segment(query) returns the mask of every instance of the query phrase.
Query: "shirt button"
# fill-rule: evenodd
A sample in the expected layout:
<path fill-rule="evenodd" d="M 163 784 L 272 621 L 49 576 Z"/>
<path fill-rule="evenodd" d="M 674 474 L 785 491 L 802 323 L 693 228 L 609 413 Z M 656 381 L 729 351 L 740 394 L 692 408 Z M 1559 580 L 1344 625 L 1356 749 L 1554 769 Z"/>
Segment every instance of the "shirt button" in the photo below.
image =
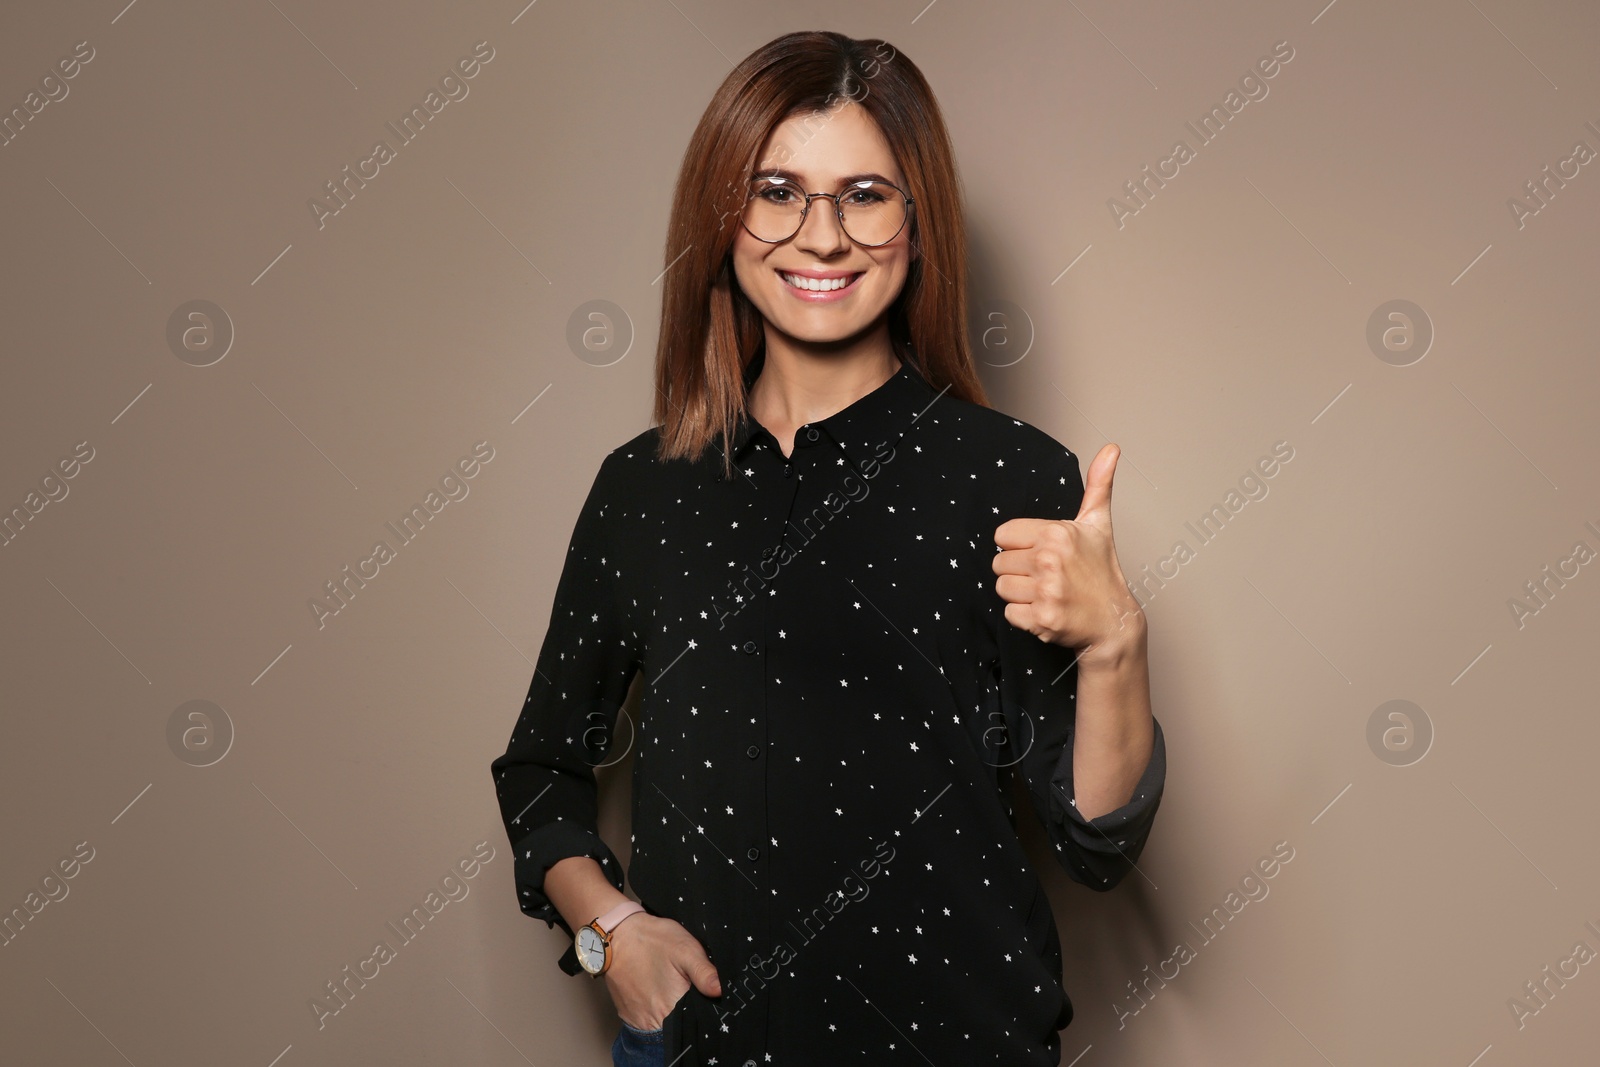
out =
<path fill-rule="evenodd" d="M 793 476 L 793 465 L 786 463 L 783 469 L 783 474 L 786 479 Z"/>
<path fill-rule="evenodd" d="M 808 427 L 806 431 L 806 439 L 809 441 L 816 441 L 820 435 L 818 430 L 814 427 Z"/>
<path fill-rule="evenodd" d="M 762 559 L 771 559 L 776 553 L 776 548 L 769 546 L 762 550 Z"/>
<path fill-rule="evenodd" d="M 746 751 L 749 758 L 754 759 L 758 757 L 760 751 L 758 746 L 751 744 Z"/>
<path fill-rule="evenodd" d="M 748 654 L 753 654 L 757 651 L 758 645 L 754 640 L 747 640 L 742 647 L 743 651 Z"/>
<path fill-rule="evenodd" d="M 759 857 L 759 848 L 751 847 L 747 852 L 747 858 L 753 861 Z"/>

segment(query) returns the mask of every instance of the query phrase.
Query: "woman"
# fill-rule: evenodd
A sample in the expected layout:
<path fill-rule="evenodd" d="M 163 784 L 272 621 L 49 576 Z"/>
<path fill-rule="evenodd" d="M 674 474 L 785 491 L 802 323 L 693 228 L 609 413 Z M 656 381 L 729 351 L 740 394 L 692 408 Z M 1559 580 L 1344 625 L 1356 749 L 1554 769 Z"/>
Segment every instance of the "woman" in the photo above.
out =
<path fill-rule="evenodd" d="M 1092 889 L 1111 889 L 1140 856 L 1166 776 L 1164 741 L 1150 710 L 1144 618 L 1117 565 L 1108 513 L 1115 445 L 1095 457 L 1086 490 L 1074 455 L 1042 431 L 988 408 L 965 340 L 965 242 L 954 161 L 939 108 L 917 68 L 883 42 L 808 31 L 779 37 L 743 61 L 716 93 L 689 145 L 673 201 L 657 368 L 656 426 L 607 454 L 576 524 L 535 674 L 506 751 L 492 763 L 524 912 L 577 935 L 561 967 L 603 974 L 622 1023 L 612 1051 L 616 1064 L 1056 1064 L 1070 1014 L 1052 910 L 1017 838 L 1009 796 L 1018 777 L 1066 872 Z M 634 749 L 630 878 L 640 903 L 625 896 L 622 864 L 596 831 L 596 765 Z M 618 717 L 636 673 L 644 681 L 638 724 Z"/>

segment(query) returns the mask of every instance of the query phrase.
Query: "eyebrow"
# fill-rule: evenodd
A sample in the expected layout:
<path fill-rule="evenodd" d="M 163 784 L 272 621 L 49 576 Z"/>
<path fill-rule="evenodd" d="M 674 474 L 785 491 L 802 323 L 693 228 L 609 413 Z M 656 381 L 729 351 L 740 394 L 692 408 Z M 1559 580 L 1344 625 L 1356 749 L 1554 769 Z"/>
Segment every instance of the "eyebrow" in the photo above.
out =
<path fill-rule="evenodd" d="M 772 168 L 758 171 L 750 176 L 752 180 L 777 177 L 782 178 L 803 186 L 805 183 L 798 173 L 782 168 Z M 841 177 L 838 181 L 840 187 L 863 181 L 877 181 L 892 185 L 899 184 L 884 176 L 874 172 L 862 172 Z"/>

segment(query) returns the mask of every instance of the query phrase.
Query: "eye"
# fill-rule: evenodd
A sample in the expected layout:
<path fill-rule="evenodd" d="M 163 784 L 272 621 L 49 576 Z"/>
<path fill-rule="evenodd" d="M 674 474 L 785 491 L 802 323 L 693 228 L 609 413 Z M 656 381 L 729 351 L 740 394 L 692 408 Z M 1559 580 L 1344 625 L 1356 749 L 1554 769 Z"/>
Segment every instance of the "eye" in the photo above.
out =
<path fill-rule="evenodd" d="M 756 192 L 757 196 L 774 204 L 787 205 L 798 199 L 797 191 L 794 186 L 782 179 L 766 179 Z"/>
<path fill-rule="evenodd" d="M 867 185 L 855 187 L 845 194 L 843 198 L 846 203 L 863 206 L 879 204 L 886 202 L 887 197 L 877 189 L 875 182 Z"/>

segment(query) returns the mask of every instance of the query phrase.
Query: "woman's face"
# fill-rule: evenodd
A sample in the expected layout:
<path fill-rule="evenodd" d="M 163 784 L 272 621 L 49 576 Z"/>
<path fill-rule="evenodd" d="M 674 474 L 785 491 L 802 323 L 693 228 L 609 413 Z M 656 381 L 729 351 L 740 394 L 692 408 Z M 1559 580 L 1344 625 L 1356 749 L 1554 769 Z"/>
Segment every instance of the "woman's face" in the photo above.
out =
<path fill-rule="evenodd" d="M 880 321 L 899 294 L 915 254 L 911 244 L 911 220 L 889 243 L 871 247 L 855 244 L 842 228 L 832 201 L 814 199 L 800 229 L 791 239 L 775 244 L 760 241 L 741 225 L 737 229 L 732 251 L 734 273 L 742 291 L 765 318 L 768 326 L 801 343 L 829 343 L 857 336 Z M 776 167 L 793 173 L 806 192 L 840 193 L 845 176 L 876 174 L 908 192 L 905 181 L 877 124 L 859 104 L 851 102 L 809 120 L 791 119 L 779 125 L 763 146 L 757 173 L 769 173 Z M 845 289 L 818 300 L 817 294 L 798 289 L 783 277 L 785 272 L 857 275 Z"/>

